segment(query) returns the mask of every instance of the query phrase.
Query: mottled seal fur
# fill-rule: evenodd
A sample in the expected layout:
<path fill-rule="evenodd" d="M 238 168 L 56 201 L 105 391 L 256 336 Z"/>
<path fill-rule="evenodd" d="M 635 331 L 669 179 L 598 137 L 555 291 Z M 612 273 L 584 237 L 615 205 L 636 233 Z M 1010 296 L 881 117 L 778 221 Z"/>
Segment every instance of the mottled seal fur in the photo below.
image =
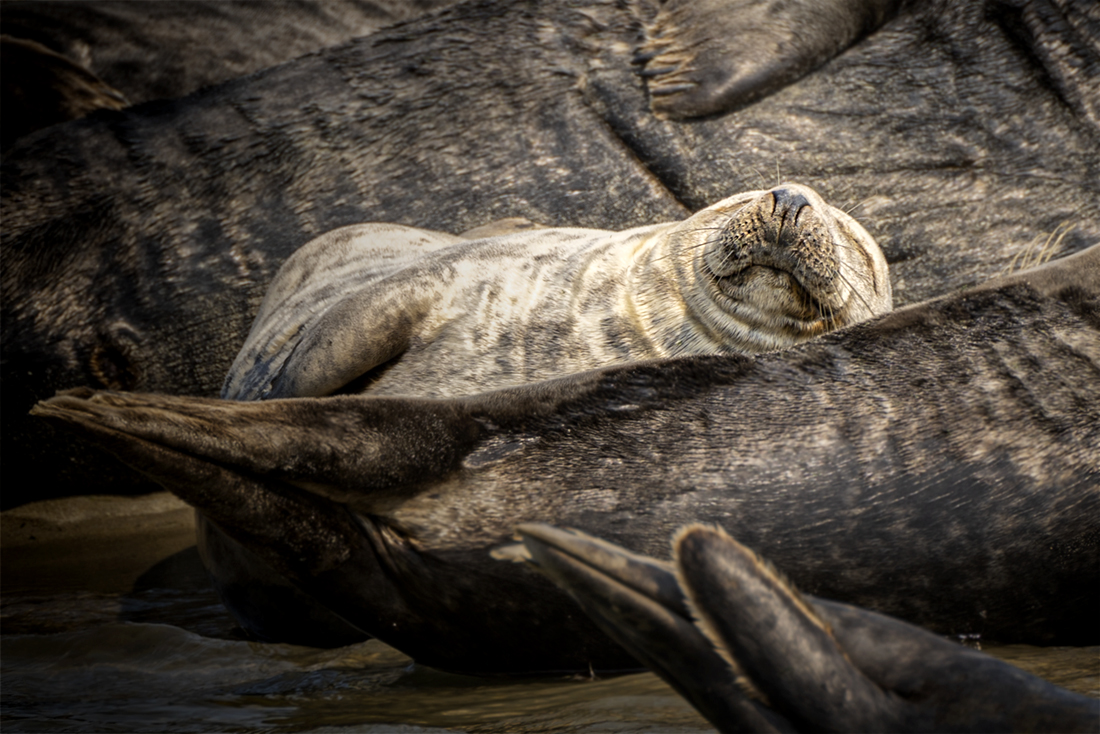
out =
<path fill-rule="evenodd" d="M 42 402 L 34 412 L 93 440 L 198 508 L 218 542 L 218 561 L 262 596 L 263 578 L 277 574 L 349 624 L 432 666 L 455 670 L 520 671 L 627 667 L 637 662 L 602 636 L 545 578 L 492 560 L 489 551 L 510 541 L 516 523 L 549 521 L 602 536 L 635 552 L 663 558 L 672 532 L 691 521 L 717 523 L 769 559 L 807 593 L 866 607 L 942 633 L 982 635 L 985 639 L 1053 644 L 1096 644 L 1100 603 L 1100 246 L 1083 253 L 940 299 L 902 309 L 775 354 L 673 357 L 599 369 L 548 381 L 447 400 L 352 395 L 247 402 L 83 390 Z M 241 623 L 262 634 L 262 620 L 244 618 Z M 286 607 L 288 625 L 300 612 Z"/>
<path fill-rule="evenodd" d="M 540 229 L 467 242 L 453 236 L 395 225 L 371 224 L 337 230 L 309 243 L 289 259 L 273 282 L 250 333 L 227 378 L 222 397 L 233 399 L 313 397 L 351 390 L 379 395 L 447 396 L 530 382 L 626 361 L 698 353 L 753 353 L 777 350 L 889 311 L 892 305 L 888 269 L 880 248 L 857 222 L 804 186 L 789 184 L 767 191 L 744 192 L 712 205 L 683 221 L 616 232 L 581 229 Z"/>
<path fill-rule="evenodd" d="M 722 732 L 868 731 L 887 732 L 1034 732 L 1095 732 L 1100 724 L 1100 701 L 1065 690 L 999 660 L 890 617 L 800 593 L 764 560 L 716 527 L 694 525 L 683 528 L 673 538 L 671 563 L 643 557 L 585 534 L 544 525 L 522 525 L 518 529 L 531 561 L 571 595 L 601 628 L 672 685 Z"/>
<path fill-rule="evenodd" d="M 99 108 L 116 109 L 157 99 L 171 99 L 369 34 L 381 28 L 449 4 L 450 0 L 376 0 L 366 3 L 349 0 L 286 0 L 262 8 L 246 0 L 179 0 L 169 3 L 118 0 L 70 0 L 62 4 L 36 1 L 9 0 L 0 5 L 0 18 L 5 36 L 3 88 L 4 124 L 1 141 L 5 150 L 20 136 L 49 125 L 77 118 Z"/>

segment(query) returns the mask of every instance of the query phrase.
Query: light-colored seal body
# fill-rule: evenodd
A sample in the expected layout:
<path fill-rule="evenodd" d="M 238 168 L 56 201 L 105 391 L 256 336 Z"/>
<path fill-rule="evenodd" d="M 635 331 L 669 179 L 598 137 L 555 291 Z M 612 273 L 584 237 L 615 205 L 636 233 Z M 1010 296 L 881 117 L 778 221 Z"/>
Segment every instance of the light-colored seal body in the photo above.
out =
<path fill-rule="evenodd" d="M 787 185 L 772 190 L 743 193 L 720 202 L 683 221 L 614 232 L 586 229 L 540 229 L 475 240 L 389 224 L 365 224 L 338 229 L 310 242 L 285 263 L 269 290 L 252 329 L 227 378 L 223 396 L 234 399 L 319 396 L 339 391 L 450 396 L 539 380 L 626 361 L 686 354 L 773 351 L 891 310 L 891 293 L 886 262 L 878 246 L 859 224 L 803 186 Z"/>

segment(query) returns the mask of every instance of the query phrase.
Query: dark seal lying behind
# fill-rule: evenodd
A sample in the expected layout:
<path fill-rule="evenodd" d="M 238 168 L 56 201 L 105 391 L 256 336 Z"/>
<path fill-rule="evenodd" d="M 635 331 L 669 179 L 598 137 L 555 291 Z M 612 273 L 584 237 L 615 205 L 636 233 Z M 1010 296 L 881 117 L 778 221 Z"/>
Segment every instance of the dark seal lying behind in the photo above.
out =
<path fill-rule="evenodd" d="M 517 528 L 530 557 L 539 568 L 574 597 L 603 630 L 670 683 L 722 732 L 866 731 L 871 732 L 1094 732 L 1100 730 L 1100 701 L 1066 691 L 1010 665 L 897 620 L 859 608 L 800 594 L 765 561 L 717 528 L 692 525 L 680 530 L 672 541 L 672 563 L 644 557 L 576 531 L 565 531 L 546 525 L 522 525 Z"/>
<path fill-rule="evenodd" d="M 8 0 L 0 6 L 4 56 L 3 95 L 4 119 L 2 147 L 5 151 L 18 137 L 46 126 L 76 118 L 100 108 L 118 109 L 128 104 L 179 97 L 211 85 L 254 72 L 373 32 L 381 28 L 451 3 L 447 0 L 325 0 L 286 0 L 265 4 L 239 0 L 142 0 L 67 0 L 63 3 L 34 0 Z"/>
<path fill-rule="evenodd" d="M 490 560 L 489 550 L 510 540 L 515 523 L 550 520 L 602 536 L 635 552 L 664 557 L 671 532 L 688 522 L 718 522 L 770 559 L 804 591 L 887 613 L 942 633 L 975 634 L 1002 641 L 1085 644 L 1098 640 L 1100 565 L 1100 247 L 960 294 L 906 308 L 781 353 L 755 357 L 717 356 L 653 360 L 460 399 L 438 400 L 349 396 L 252 402 L 81 391 L 42 402 L 34 411 L 95 441 L 201 510 L 229 604 L 260 635 L 271 620 L 250 617 L 233 599 L 264 594 L 262 577 L 278 574 L 349 623 L 430 665 L 451 670 L 609 669 L 633 664 L 540 576 Z"/>
<path fill-rule="evenodd" d="M 118 463 L 92 460 L 94 449 L 25 420 L 25 411 L 60 388 L 81 387 L 216 396 L 272 278 L 289 253 L 325 231 L 357 222 L 388 221 L 451 233 L 513 215 L 550 225 L 620 229 L 684 217 L 733 191 L 757 189 L 786 179 L 802 181 L 859 218 L 888 255 L 898 306 L 956 291 L 995 276 L 1039 241 L 1060 255 L 1084 249 L 1100 237 L 1100 145 L 1088 101 L 1095 100 L 1093 0 L 1029 0 L 1019 3 L 931 1 L 909 5 L 886 25 L 795 84 L 732 114 L 681 124 L 654 119 L 646 86 L 631 62 L 640 35 L 636 18 L 619 2 L 479 0 L 178 100 L 94 115 L 24 140 L 4 157 L 0 324 L 3 452 L 11 472 L 39 477 L 31 493 L 3 492 L 5 506 L 56 492 L 123 492 L 125 471 Z"/>

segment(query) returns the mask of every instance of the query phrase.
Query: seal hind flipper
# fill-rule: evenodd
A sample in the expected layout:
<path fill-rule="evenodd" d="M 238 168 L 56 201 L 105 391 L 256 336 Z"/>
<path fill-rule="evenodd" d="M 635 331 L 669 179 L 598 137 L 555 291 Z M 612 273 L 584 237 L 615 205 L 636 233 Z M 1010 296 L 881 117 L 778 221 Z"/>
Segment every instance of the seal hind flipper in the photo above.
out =
<path fill-rule="evenodd" d="M 728 112 L 770 94 L 820 66 L 884 22 L 897 10 L 901 0 L 840 0 L 784 2 L 777 0 L 667 0 L 651 22 L 646 24 L 646 39 L 634 60 L 645 66 L 639 73 L 647 78 L 653 111 L 661 117 L 690 118 Z"/>
<path fill-rule="evenodd" d="M 541 524 L 524 524 L 516 527 L 538 568 L 573 595 L 599 627 L 664 678 L 721 731 L 1095 731 L 1100 702 L 1064 690 L 997 659 L 949 641 L 905 622 L 857 607 L 801 595 L 763 560 L 719 529 L 695 525 L 683 529 L 674 540 L 674 563 L 647 558 L 575 530 L 567 531 Z M 741 676 L 767 694 L 767 703 L 746 695 Z M 831 685 L 837 673 L 858 683 L 856 687 Z M 693 621 L 689 606 L 707 622 Z M 825 672 L 814 663 L 825 661 Z"/>
<path fill-rule="evenodd" d="M 768 564 L 717 528 L 694 525 L 683 529 L 672 542 L 676 571 L 698 625 L 753 686 L 761 690 L 775 710 L 800 726 L 831 731 L 898 731 L 906 717 L 901 699 L 880 688 L 851 663 L 829 627 L 814 608 Z"/>
<path fill-rule="evenodd" d="M 767 707 L 746 694 L 740 681 L 731 676 L 727 661 L 714 654 L 711 641 L 692 622 L 691 615 L 670 563 L 636 555 L 609 543 L 574 530 L 564 530 L 542 524 L 532 523 L 516 526 L 535 566 L 574 596 L 578 603 L 603 631 L 658 674 L 722 731 L 746 731 L 769 732 L 794 731 L 793 727 L 773 714 Z M 704 687 L 683 684 L 698 678 L 710 682 Z"/>
<path fill-rule="evenodd" d="M 218 522 L 248 529 L 249 521 L 223 511 L 224 497 L 206 490 L 202 472 L 228 472 L 232 477 L 220 479 L 236 487 L 237 477 L 292 487 L 347 506 L 360 513 L 380 512 L 420 493 L 426 478 L 443 476 L 457 465 L 479 434 L 478 424 L 450 407 L 419 401 L 426 410 L 413 432 L 428 439 L 423 442 L 408 441 L 409 400 L 383 399 L 369 404 L 365 410 L 350 408 L 342 395 L 321 401 L 288 400 L 233 402 L 210 399 L 93 391 L 83 388 L 64 392 L 37 405 L 31 412 L 93 439 Z"/>

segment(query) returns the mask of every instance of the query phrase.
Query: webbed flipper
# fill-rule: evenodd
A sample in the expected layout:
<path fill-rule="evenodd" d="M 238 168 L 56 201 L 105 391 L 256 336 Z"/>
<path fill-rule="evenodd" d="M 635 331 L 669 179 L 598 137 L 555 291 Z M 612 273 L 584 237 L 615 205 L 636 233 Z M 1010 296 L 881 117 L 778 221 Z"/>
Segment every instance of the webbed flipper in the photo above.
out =
<path fill-rule="evenodd" d="M 268 290 L 249 335 L 234 362 L 222 390 L 223 399 L 252 400 L 285 397 L 313 397 L 328 394 L 403 351 L 416 309 L 393 306 L 376 287 L 382 280 L 411 265 L 426 254 L 463 241 L 452 235 L 396 225 L 372 223 L 345 227 L 328 232 L 302 247 L 283 265 Z"/>
<path fill-rule="evenodd" d="M 899 7 L 900 0 L 667 0 L 646 29 L 646 39 L 634 60 L 644 66 L 639 73 L 647 78 L 653 112 L 671 118 L 692 118 L 728 112 L 770 94 L 825 63 L 889 18 Z"/>
<path fill-rule="evenodd" d="M 535 565 L 576 599 L 598 626 L 677 689 L 720 731 L 1096 731 L 1100 702 L 1066 691 L 1000 660 L 962 646 L 897 619 L 857 607 L 802 595 L 764 560 L 717 528 L 692 524 L 674 538 L 672 563 L 641 556 L 581 532 L 525 523 L 516 527 Z"/>

